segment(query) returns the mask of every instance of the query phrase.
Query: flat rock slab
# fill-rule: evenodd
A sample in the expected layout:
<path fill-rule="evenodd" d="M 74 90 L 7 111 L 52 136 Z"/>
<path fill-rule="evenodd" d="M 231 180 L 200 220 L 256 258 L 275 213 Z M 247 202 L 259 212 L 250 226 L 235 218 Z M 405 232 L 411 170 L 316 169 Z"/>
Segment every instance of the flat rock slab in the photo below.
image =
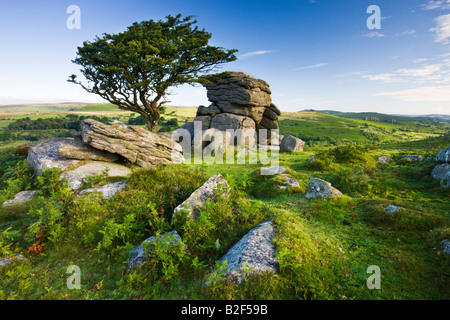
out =
<path fill-rule="evenodd" d="M 272 167 L 261 167 L 260 170 L 260 174 L 263 175 L 276 175 L 283 174 L 286 170 L 286 168 L 281 166 L 276 166 Z"/>
<path fill-rule="evenodd" d="M 126 181 L 121 181 L 119 182 L 118 182 L 107 184 L 103 186 L 95 188 L 89 188 L 84 190 L 79 193 L 80 195 L 82 194 L 94 192 L 101 192 L 103 196 L 104 199 L 108 199 L 112 198 L 115 194 L 126 186 Z"/>
<path fill-rule="evenodd" d="M 341 192 L 335 188 L 328 182 L 324 180 L 317 178 L 312 178 L 309 182 L 307 189 L 306 198 L 310 199 L 312 198 L 321 197 L 325 198 L 336 197 L 340 197 L 344 195 Z"/>
<path fill-rule="evenodd" d="M 227 261 L 227 271 L 225 278 L 232 282 L 240 283 L 245 277 L 246 273 L 251 274 L 267 272 L 271 272 L 275 273 L 279 271 L 279 264 L 275 255 L 276 250 L 272 243 L 272 241 L 274 234 L 274 229 L 271 221 L 267 221 L 259 225 L 251 230 L 228 251 L 220 260 L 221 262 Z"/>
<path fill-rule="evenodd" d="M 73 140 L 69 140 L 61 142 L 59 146 L 59 154 L 63 157 L 71 159 L 84 160 L 104 161 L 109 162 L 113 162 L 119 159 L 117 155 L 96 149 L 83 143 L 81 139 L 74 138 Z"/>
<path fill-rule="evenodd" d="M 151 249 L 151 245 L 159 241 L 168 241 L 170 245 L 178 243 L 181 239 L 176 231 L 171 231 L 163 234 L 158 238 L 155 236 L 150 237 L 145 240 L 138 246 L 134 248 L 129 259 L 128 266 L 128 270 L 135 267 L 138 267 L 145 263 L 147 260 L 145 249 Z"/>
<path fill-rule="evenodd" d="M 28 161 L 33 168 L 36 175 L 42 175 L 43 169 L 58 168 L 64 170 L 74 165 L 79 163 L 79 160 L 70 159 L 64 157 L 59 154 L 59 148 L 61 143 L 69 143 L 75 139 L 73 138 L 52 138 L 35 142 L 30 148 L 28 152 Z"/>
<path fill-rule="evenodd" d="M 2 207 L 10 206 L 11 205 L 20 203 L 25 201 L 31 198 L 35 193 L 35 191 L 22 191 L 15 195 L 15 198 L 11 200 L 7 201 L 3 203 Z"/>
<path fill-rule="evenodd" d="M 92 119 L 87 119 L 82 121 L 81 126 L 83 142 L 97 149 L 120 155 L 132 163 L 142 167 L 153 167 L 159 164 L 184 163 L 184 159 L 181 145 L 172 140 L 146 130 L 137 126 L 132 126 L 124 128 L 120 128 L 114 125 L 107 125 Z"/>
<path fill-rule="evenodd" d="M 114 177 L 125 177 L 131 174 L 131 170 L 123 165 L 113 163 L 96 161 L 81 166 L 73 170 L 64 172 L 61 176 L 61 179 L 67 179 L 70 188 L 74 190 L 79 190 L 82 186 L 86 177 L 91 176 L 102 174 L 106 170 L 108 170 L 106 175 Z"/>
<path fill-rule="evenodd" d="M 188 210 L 188 216 L 195 219 L 200 215 L 200 208 L 203 207 L 207 200 L 214 201 L 216 194 L 219 190 L 219 186 L 223 187 L 224 196 L 226 197 L 229 195 L 230 189 L 227 181 L 222 175 L 218 174 L 209 178 L 203 185 L 191 194 L 191 196 L 174 209 L 174 215 L 179 213 L 183 210 Z"/>

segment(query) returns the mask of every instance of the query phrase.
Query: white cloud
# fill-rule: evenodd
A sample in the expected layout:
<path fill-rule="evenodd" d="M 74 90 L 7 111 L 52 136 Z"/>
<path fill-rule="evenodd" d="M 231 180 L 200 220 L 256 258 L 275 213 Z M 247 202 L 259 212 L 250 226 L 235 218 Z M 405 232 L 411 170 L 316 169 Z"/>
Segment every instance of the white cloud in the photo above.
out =
<path fill-rule="evenodd" d="M 422 5 L 422 9 L 424 10 L 443 9 L 450 9 L 450 0 L 435 0 L 433 1 L 428 1 L 427 3 Z"/>
<path fill-rule="evenodd" d="M 254 56 L 263 55 L 270 53 L 276 52 L 273 50 L 261 50 L 259 51 L 254 51 L 250 52 L 240 55 L 239 54 L 239 58 L 249 58 Z"/>
<path fill-rule="evenodd" d="M 296 70 L 313 69 L 323 67 L 328 65 L 330 63 L 317 63 L 319 64 L 305 66 L 293 69 Z"/>
<path fill-rule="evenodd" d="M 441 43 L 446 44 L 450 42 L 450 14 L 446 14 L 448 15 L 444 15 L 437 17 L 434 21 L 436 22 L 436 26 L 435 28 L 431 28 L 430 31 L 435 32 L 436 36 L 435 41 Z"/>
<path fill-rule="evenodd" d="M 389 96 L 403 101 L 412 102 L 416 101 L 425 102 L 450 102 L 450 86 L 428 86 L 426 87 L 422 87 L 392 92 L 382 92 L 373 95 L 376 96 Z"/>
<path fill-rule="evenodd" d="M 412 62 L 416 64 L 418 63 L 422 63 L 428 61 L 428 59 L 426 58 L 420 58 L 415 60 Z"/>
<path fill-rule="evenodd" d="M 406 30 L 400 34 L 396 34 L 399 36 L 411 36 L 416 34 L 416 30 L 410 29 L 412 30 Z"/>
<path fill-rule="evenodd" d="M 380 37 L 384 37 L 385 35 L 381 33 L 377 32 L 370 32 L 365 34 L 364 35 L 364 36 L 369 38 Z"/>
<path fill-rule="evenodd" d="M 364 75 L 363 78 L 372 81 L 379 81 L 387 83 L 397 82 L 401 82 L 400 79 L 396 79 L 395 76 L 395 74 L 391 73 L 382 73 L 384 74 L 372 75 Z"/>

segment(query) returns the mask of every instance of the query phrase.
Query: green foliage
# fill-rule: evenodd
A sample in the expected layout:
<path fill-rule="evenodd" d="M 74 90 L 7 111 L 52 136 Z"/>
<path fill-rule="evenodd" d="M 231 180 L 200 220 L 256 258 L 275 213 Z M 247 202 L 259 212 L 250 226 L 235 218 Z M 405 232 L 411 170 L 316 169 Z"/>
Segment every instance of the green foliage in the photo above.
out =
<path fill-rule="evenodd" d="M 143 242 L 144 249 L 147 259 L 147 263 L 154 271 L 156 277 L 161 277 L 163 280 L 168 281 L 179 275 L 180 269 L 185 262 L 187 262 L 186 246 L 180 241 L 176 241 L 176 236 L 168 234 L 161 235 L 160 232 L 156 232 L 156 242 Z"/>

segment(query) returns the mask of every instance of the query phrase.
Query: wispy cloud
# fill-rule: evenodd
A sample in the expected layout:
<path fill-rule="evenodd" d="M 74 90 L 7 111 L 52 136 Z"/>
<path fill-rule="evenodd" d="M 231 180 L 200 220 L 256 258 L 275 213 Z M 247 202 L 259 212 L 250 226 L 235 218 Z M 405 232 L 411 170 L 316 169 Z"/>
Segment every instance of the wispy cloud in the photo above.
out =
<path fill-rule="evenodd" d="M 436 22 L 436 26 L 435 28 L 431 28 L 430 31 L 435 32 L 436 36 L 435 41 L 441 43 L 446 44 L 450 42 L 450 14 L 446 14 L 448 15 L 444 15 L 437 17 L 434 21 Z"/>
<path fill-rule="evenodd" d="M 317 64 L 304 66 L 302 67 L 296 68 L 293 70 L 299 70 L 312 69 L 319 68 L 329 65 L 329 63 L 319 63 Z"/>
<path fill-rule="evenodd" d="M 373 95 L 376 96 L 387 96 L 395 98 L 403 101 L 414 102 L 412 101 L 429 102 L 450 102 L 450 86 L 427 86 L 425 87 L 421 87 L 399 91 L 389 92 L 382 92 Z"/>
<path fill-rule="evenodd" d="M 426 3 L 422 5 L 422 9 L 425 10 L 444 9 L 450 9 L 450 0 L 435 0 L 433 1 L 429 1 Z"/>
<path fill-rule="evenodd" d="M 443 59 L 437 63 L 431 64 L 423 64 L 429 59 L 422 58 L 414 61 L 415 64 L 421 64 L 420 66 L 409 68 L 403 68 L 390 72 L 378 74 L 372 74 L 363 75 L 362 78 L 367 79 L 371 81 L 375 81 L 387 83 L 398 83 L 427 84 L 450 84 L 450 59 Z"/>
<path fill-rule="evenodd" d="M 275 52 L 274 50 L 261 50 L 259 51 L 254 51 L 250 52 L 240 55 L 239 54 L 239 58 L 248 58 L 256 56 L 263 55 Z"/>
<path fill-rule="evenodd" d="M 399 34 L 396 35 L 398 36 L 414 36 L 416 34 L 416 30 L 410 29 L 412 30 L 406 30 L 403 32 Z"/>
<path fill-rule="evenodd" d="M 364 36 L 370 38 L 380 37 L 384 37 L 385 35 L 379 32 L 368 32 L 370 33 L 365 33 Z"/>

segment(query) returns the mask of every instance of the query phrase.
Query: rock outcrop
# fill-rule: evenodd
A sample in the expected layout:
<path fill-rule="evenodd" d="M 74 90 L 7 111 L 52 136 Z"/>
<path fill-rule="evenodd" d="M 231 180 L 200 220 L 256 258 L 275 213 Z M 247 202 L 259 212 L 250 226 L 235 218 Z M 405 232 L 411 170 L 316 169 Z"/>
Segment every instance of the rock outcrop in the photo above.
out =
<path fill-rule="evenodd" d="M 306 196 L 309 199 L 319 197 L 327 198 L 334 197 L 340 197 L 344 195 L 340 192 L 340 191 L 335 188 L 328 182 L 324 180 L 317 178 L 311 178 L 308 184 Z"/>
<path fill-rule="evenodd" d="M 212 104 L 208 107 L 202 106 L 199 107 L 194 122 L 198 121 L 201 122 L 202 135 L 209 129 L 214 129 L 224 132 L 228 129 L 242 129 L 242 135 L 236 136 L 225 136 L 227 147 L 232 141 L 234 145 L 243 145 L 254 147 L 258 143 L 266 143 L 258 133 L 260 129 L 278 129 L 277 119 L 281 112 L 272 102 L 269 86 L 265 81 L 251 77 L 247 74 L 240 72 L 225 72 L 220 74 L 203 76 L 207 83 L 203 84 L 207 91 L 207 97 Z M 192 141 L 194 141 L 194 125 L 192 122 L 184 125 L 179 129 L 186 129 L 190 133 Z M 203 143 L 202 148 L 206 147 L 209 143 Z M 270 131 L 266 137 L 270 139 Z"/>
<path fill-rule="evenodd" d="M 83 142 L 97 149 L 120 155 L 132 163 L 142 167 L 152 167 L 158 164 L 184 163 L 181 146 L 172 140 L 148 131 L 138 126 L 133 126 L 122 128 L 107 125 L 92 119 L 85 119 L 81 125 Z"/>
<path fill-rule="evenodd" d="M 35 195 L 35 191 L 21 191 L 15 195 L 15 198 L 11 200 L 9 200 L 3 203 L 2 207 L 6 207 L 11 205 L 21 203 L 26 201 Z"/>
<path fill-rule="evenodd" d="M 207 200 L 214 201 L 218 191 L 219 192 L 223 192 L 223 197 L 228 197 L 230 193 L 230 188 L 226 179 L 222 175 L 218 174 L 209 178 L 203 185 L 191 194 L 191 196 L 174 209 L 174 215 L 179 214 L 183 210 L 188 210 L 188 216 L 194 219 L 198 218 L 200 214 L 200 208 L 203 207 Z"/>
<path fill-rule="evenodd" d="M 84 190 L 79 193 L 80 195 L 83 194 L 87 193 L 98 192 L 102 193 L 104 199 L 108 199 L 112 198 L 115 194 L 126 186 L 126 181 L 119 181 L 121 182 L 117 182 L 104 185 L 100 187 L 94 188 L 89 188 Z"/>
<path fill-rule="evenodd" d="M 435 161 L 446 163 L 450 163 L 450 146 L 448 146 L 448 147 L 438 152 L 435 156 Z"/>
<path fill-rule="evenodd" d="M 276 250 L 272 243 L 272 241 L 274 234 L 274 229 L 271 221 L 267 221 L 259 225 L 251 230 L 232 247 L 220 260 L 221 264 L 226 261 L 227 272 L 225 278 L 230 281 L 240 283 L 244 279 L 246 275 L 256 274 L 266 272 L 270 272 L 275 273 L 279 271 L 279 264 L 275 255 Z"/>

